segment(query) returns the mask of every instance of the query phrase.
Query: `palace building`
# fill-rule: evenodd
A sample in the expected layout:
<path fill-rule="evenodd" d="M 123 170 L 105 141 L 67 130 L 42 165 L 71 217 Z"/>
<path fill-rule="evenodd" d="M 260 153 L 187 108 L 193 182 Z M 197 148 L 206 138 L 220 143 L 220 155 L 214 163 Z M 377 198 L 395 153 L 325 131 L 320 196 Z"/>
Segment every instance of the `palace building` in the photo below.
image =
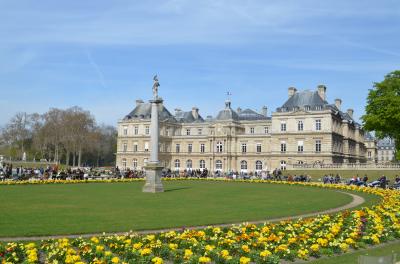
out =
<path fill-rule="evenodd" d="M 162 104 L 159 109 L 160 126 L 159 158 L 163 166 L 174 171 L 178 170 L 205 169 L 226 172 L 230 171 L 249 172 L 271 171 L 276 168 L 284 169 L 291 165 L 298 164 L 315 164 L 364 163 L 368 162 L 364 130 L 353 118 L 353 110 L 341 111 L 341 99 L 336 99 L 334 103 L 329 103 L 326 98 L 327 88 L 323 85 L 319 85 L 315 91 L 306 90 L 299 91 L 291 86 L 288 90 L 288 100 L 268 116 L 267 107 L 262 107 L 259 112 L 251 109 L 233 109 L 230 100 L 225 102 L 225 106 L 214 118 L 210 116 L 203 118 L 200 113 L 198 108 L 193 107 L 191 111 L 183 111 L 177 108 L 173 114 Z M 151 104 L 137 99 L 135 109 L 118 122 L 118 138 L 116 158 L 116 164 L 119 168 L 142 169 L 149 159 L 150 126 Z"/>

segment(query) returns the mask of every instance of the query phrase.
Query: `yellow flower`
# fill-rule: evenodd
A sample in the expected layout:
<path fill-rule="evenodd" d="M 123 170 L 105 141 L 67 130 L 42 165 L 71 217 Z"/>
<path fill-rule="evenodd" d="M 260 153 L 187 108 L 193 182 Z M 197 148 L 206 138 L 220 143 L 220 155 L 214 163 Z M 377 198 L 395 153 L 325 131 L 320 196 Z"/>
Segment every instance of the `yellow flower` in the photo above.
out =
<path fill-rule="evenodd" d="M 178 247 L 178 245 L 173 243 L 170 243 L 169 246 L 169 248 L 173 251 L 177 249 Z"/>
<path fill-rule="evenodd" d="M 159 257 L 154 257 L 152 260 L 153 263 L 156 264 L 163 264 L 163 259 Z"/>
<path fill-rule="evenodd" d="M 189 249 L 185 249 L 184 253 L 184 257 L 185 259 L 189 259 L 193 254 L 193 252 Z"/>
<path fill-rule="evenodd" d="M 118 257 L 113 257 L 111 260 L 111 262 L 115 264 L 118 263 L 120 262 L 118 261 L 120 261 Z"/>
<path fill-rule="evenodd" d="M 241 247 L 243 251 L 247 253 L 250 252 L 249 246 L 248 245 L 244 245 Z"/>
<path fill-rule="evenodd" d="M 265 250 L 261 252 L 260 251 L 260 256 L 264 258 L 270 256 L 272 254 L 269 250 Z"/>
<path fill-rule="evenodd" d="M 199 263 L 210 263 L 211 261 L 212 260 L 208 257 L 203 256 L 199 258 Z"/>
<path fill-rule="evenodd" d="M 244 256 L 240 258 L 240 264 L 246 264 L 250 263 L 251 259 L 247 257 L 244 257 Z"/>
<path fill-rule="evenodd" d="M 345 252 L 348 250 L 349 246 L 349 245 L 345 243 L 342 243 L 339 245 L 342 251 Z"/>
<path fill-rule="evenodd" d="M 112 253 L 111 251 L 106 251 L 105 254 L 105 256 L 109 256 L 113 254 Z"/>
<path fill-rule="evenodd" d="M 93 243 L 98 244 L 99 243 L 99 239 L 96 237 L 92 237 L 91 240 Z"/>
<path fill-rule="evenodd" d="M 142 256 L 149 255 L 153 252 L 152 251 L 150 248 L 146 248 L 142 249 L 139 251 Z"/>
<path fill-rule="evenodd" d="M 133 247 L 135 250 L 139 250 L 142 246 L 143 244 L 140 242 L 138 243 L 133 244 Z"/>
<path fill-rule="evenodd" d="M 314 252 L 318 252 L 319 250 L 319 245 L 318 244 L 314 244 L 309 248 Z"/>
<path fill-rule="evenodd" d="M 205 248 L 206 251 L 212 251 L 215 247 L 216 246 L 210 245 L 206 245 Z"/>

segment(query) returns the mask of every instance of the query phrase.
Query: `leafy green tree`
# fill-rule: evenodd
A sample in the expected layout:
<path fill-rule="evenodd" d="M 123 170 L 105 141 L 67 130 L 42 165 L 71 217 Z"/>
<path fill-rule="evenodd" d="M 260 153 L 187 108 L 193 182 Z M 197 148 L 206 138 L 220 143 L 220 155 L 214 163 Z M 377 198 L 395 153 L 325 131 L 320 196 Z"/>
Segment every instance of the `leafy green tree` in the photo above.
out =
<path fill-rule="evenodd" d="M 400 159 L 400 70 L 389 73 L 386 75 L 384 80 L 381 82 L 374 83 L 374 88 L 369 91 L 366 108 L 366 114 L 362 117 L 365 129 L 371 131 L 375 131 L 377 136 L 380 138 L 385 137 L 390 137 L 395 139 L 396 147 L 397 159 Z"/>

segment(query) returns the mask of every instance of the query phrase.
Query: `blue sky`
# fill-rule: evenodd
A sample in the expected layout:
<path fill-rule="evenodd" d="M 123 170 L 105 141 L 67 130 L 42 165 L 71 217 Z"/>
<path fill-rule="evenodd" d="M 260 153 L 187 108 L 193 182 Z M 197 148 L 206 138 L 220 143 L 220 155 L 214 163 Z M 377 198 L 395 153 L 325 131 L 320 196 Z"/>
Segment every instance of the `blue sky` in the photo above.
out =
<path fill-rule="evenodd" d="M 341 97 L 343 109 L 354 108 L 356 119 L 363 114 L 367 94 L 374 82 L 382 80 L 385 74 L 399 68 L 400 54 L 400 1 L 336 0 L 251 1 L 241 0 L 224 1 L 218 0 L 186 1 L 177 0 L 165 1 L 93 1 L 26 1 L 0 1 L 0 126 L 4 124 L 18 111 L 43 113 L 51 107 L 64 108 L 77 105 L 89 110 L 100 123 L 115 125 L 117 121 L 134 108 L 135 100 L 139 98 L 146 100 L 151 96 L 152 76 L 157 72 L 160 82 L 160 93 L 170 111 L 177 107 L 188 110 L 195 106 L 199 107 L 202 115 L 216 115 L 224 106 L 227 91 L 231 92 L 232 106 L 258 110 L 264 105 L 268 105 L 269 113 L 287 100 L 287 88 L 292 85 L 300 89 L 316 89 L 318 84 L 326 84 L 329 102 Z"/>

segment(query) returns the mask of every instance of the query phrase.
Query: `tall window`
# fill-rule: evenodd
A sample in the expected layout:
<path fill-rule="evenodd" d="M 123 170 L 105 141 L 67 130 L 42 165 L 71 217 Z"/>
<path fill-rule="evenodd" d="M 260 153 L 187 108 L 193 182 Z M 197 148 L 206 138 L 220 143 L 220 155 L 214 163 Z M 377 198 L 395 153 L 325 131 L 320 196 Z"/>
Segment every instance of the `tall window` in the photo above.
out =
<path fill-rule="evenodd" d="M 242 153 L 246 153 L 247 151 L 247 144 L 246 143 L 242 143 L 241 146 Z"/>
<path fill-rule="evenodd" d="M 243 160 L 242 162 L 241 160 L 241 170 L 247 170 L 247 161 Z"/>
<path fill-rule="evenodd" d="M 187 160 L 186 163 L 186 168 L 188 169 L 192 169 L 192 160 Z"/>
<path fill-rule="evenodd" d="M 190 127 L 189 129 L 186 129 L 186 135 L 190 135 L 191 133 Z"/>
<path fill-rule="evenodd" d="M 204 160 L 200 160 L 199 164 L 199 168 L 201 169 L 205 169 L 205 161 Z"/>
<path fill-rule="evenodd" d="M 202 128 L 198 128 L 198 135 L 202 135 Z"/>
<path fill-rule="evenodd" d="M 262 161 L 258 161 L 260 160 L 256 161 L 256 170 L 258 171 L 262 170 Z"/>
<path fill-rule="evenodd" d="M 257 153 L 261 153 L 262 151 L 262 147 L 261 143 L 257 143 L 256 147 L 256 151 Z"/>
<path fill-rule="evenodd" d="M 254 134 L 255 130 L 254 127 L 251 127 L 250 129 L 250 133 L 253 134 Z"/>
<path fill-rule="evenodd" d="M 165 130 L 165 135 L 168 136 L 169 136 L 169 128 L 168 126 Z"/>
<path fill-rule="evenodd" d="M 205 152 L 205 145 L 206 144 L 202 143 L 200 145 L 200 152 L 203 153 Z"/>
<path fill-rule="evenodd" d="M 371 156 L 371 151 L 368 151 L 368 158 L 371 158 L 372 154 Z"/>
<path fill-rule="evenodd" d="M 133 151 L 136 152 L 138 151 L 138 144 L 136 141 L 133 146 Z"/>
<path fill-rule="evenodd" d="M 299 120 L 298 123 L 298 131 L 303 131 L 304 125 L 302 120 Z"/>
<path fill-rule="evenodd" d="M 127 143 L 123 143 L 123 152 L 127 152 Z"/>
<path fill-rule="evenodd" d="M 321 119 L 316 119 L 315 122 L 315 127 L 316 131 L 320 131 L 321 129 Z"/>
<path fill-rule="evenodd" d="M 286 170 L 286 161 L 282 160 L 280 163 L 281 170 Z"/>
<path fill-rule="evenodd" d="M 302 141 L 298 141 L 298 152 L 303 152 L 304 148 L 304 142 Z"/>
<path fill-rule="evenodd" d="M 222 161 L 220 160 L 216 160 L 215 166 L 216 168 L 216 170 L 222 170 Z"/>
<path fill-rule="evenodd" d="M 179 153 L 180 151 L 180 144 L 176 144 L 176 153 Z"/>
<path fill-rule="evenodd" d="M 286 122 L 282 121 L 281 124 L 281 131 L 284 132 L 286 131 Z"/>
<path fill-rule="evenodd" d="M 125 125 L 125 127 L 123 127 L 123 135 L 127 135 L 128 133 L 128 129 Z"/>
<path fill-rule="evenodd" d="M 148 152 L 149 150 L 149 143 L 147 142 L 144 143 L 144 148 L 145 152 Z"/>
<path fill-rule="evenodd" d="M 192 144 L 188 144 L 188 153 L 192 153 L 193 147 L 193 145 Z"/>
<path fill-rule="evenodd" d="M 138 133 L 138 126 L 135 126 L 134 129 L 134 134 L 137 135 Z"/>
<path fill-rule="evenodd" d="M 321 140 L 316 140 L 315 143 L 315 148 L 316 152 L 321 152 Z"/>
<path fill-rule="evenodd" d="M 148 135 L 149 133 L 149 126 L 146 126 L 145 129 L 145 134 Z"/>
<path fill-rule="evenodd" d="M 266 127 L 264 127 L 264 133 L 267 134 L 269 133 L 269 129 L 266 125 Z"/>
<path fill-rule="evenodd" d="M 123 159 L 122 160 L 122 167 L 125 168 L 126 168 L 127 163 L 125 158 Z"/>
<path fill-rule="evenodd" d="M 133 168 L 134 169 L 136 169 L 138 164 L 138 163 L 137 159 L 133 159 L 133 164 L 132 162 Z"/>
<path fill-rule="evenodd" d="M 180 168 L 180 160 L 178 159 L 176 159 L 174 163 L 176 171 L 177 170 L 181 169 Z"/>
<path fill-rule="evenodd" d="M 217 144 L 217 151 L 218 153 L 222 153 L 223 151 L 223 145 L 221 141 L 218 141 Z"/>
<path fill-rule="evenodd" d="M 281 141 L 281 152 L 286 152 L 286 142 L 285 141 Z"/>

